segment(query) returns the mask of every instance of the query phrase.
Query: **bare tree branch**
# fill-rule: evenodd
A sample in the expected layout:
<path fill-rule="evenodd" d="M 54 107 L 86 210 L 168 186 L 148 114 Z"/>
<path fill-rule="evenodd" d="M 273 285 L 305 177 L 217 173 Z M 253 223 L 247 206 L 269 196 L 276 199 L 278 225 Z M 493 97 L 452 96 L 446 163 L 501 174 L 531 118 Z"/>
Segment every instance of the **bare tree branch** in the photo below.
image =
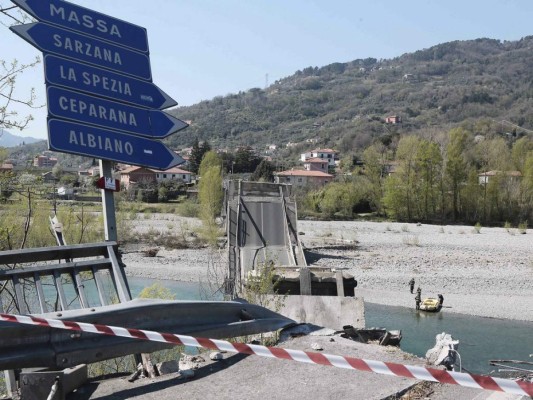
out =
<path fill-rule="evenodd" d="M 0 61 L 0 126 L 11 128 L 17 128 L 23 130 L 33 118 L 31 114 L 20 118 L 18 116 L 18 112 L 12 109 L 11 106 L 13 103 L 22 104 L 30 108 L 36 109 L 44 106 L 42 105 L 35 106 L 34 103 L 36 97 L 34 89 L 30 89 L 29 96 L 23 99 L 19 98 L 15 95 L 15 89 L 18 76 L 26 70 L 35 66 L 41 62 L 40 57 L 37 57 L 33 62 L 26 64 L 20 64 L 16 59 L 9 64 L 4 61 Z"/>
<path fill-rule="evenodd" d="M 2 1 L 0 4 L 0 14 L 3 15 L 9 19 L 14 21 L 17 23 L 22 24 L 32 20 L 29 16 L 21 11 L 18 6 L 4 6 Z M 13 25 L 0 20 L 0 24 L 5 25 L 3 26 L 8 26 Z M 13 11 L 17 16 L 12 15 Z"/>
<path fill-rule="evenodd" d="M 17 111 L 12 108 L 16 105 L 23 105 L 35 109 L 43 107 L 43 105 L 34 106 L 34 102 L 36 98 L 35 91 L 31 87 L 29 95 L 21 97 L 15 92 L 17 79 L 26 70 L 34 67 L 41 62 L 40 57 L 36 57 L 35 61 L 28 63 L 19 63 L 16 59 L 9 63 L 4 60 L 0 60 L 0 127 L 11 128 L 24 129 L 33 118 L 31 114 L 24 116 L 19 116 Z M 7 27 L 14 25 L 16 23 L 24 23 L 33 20 L 17 6 L 8 5 L 6 1 L 0 0 L 0 24 Z"/>

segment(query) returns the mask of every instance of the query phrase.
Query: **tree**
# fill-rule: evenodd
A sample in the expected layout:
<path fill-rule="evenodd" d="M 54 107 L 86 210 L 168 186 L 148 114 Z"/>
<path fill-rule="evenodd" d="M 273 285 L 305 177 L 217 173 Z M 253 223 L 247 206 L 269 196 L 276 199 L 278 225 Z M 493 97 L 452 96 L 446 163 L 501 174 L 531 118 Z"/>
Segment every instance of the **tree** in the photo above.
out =
<path fill-rule="evenodd" d="M 252 175 L 250 179 L 253 181 L 268 182 L 274 182 L 274 174 L 275 168 L 272 163 L 268 161 L 263 159 L 257 167 Z"/>
<path fill-rule="evenodd" d="M 60 164 L 57 164 L 53 166 L 52 170 L 52 174 L 56 180 L 60 180 L 64 173 L 64 169 L 63 168 Z"/>
<path fill-rule="evenodd" d="M 400 139 L 396 154 L 396 159 L 398 163 L 397 171 L 388 179 L 385 187 L 386 191 L 384 199 L 384 203 L 388 210 L 390 212 L 398 218 L 403 219 L 410 220 L 415 216 L 418 191 L 417 192 L 416 165 L 416 159 L 420 146 L 421 140 L 414 136 L 408 136 Z"/>
<path fill-rule="evenodd" d="M 437 144 L 426 140 L 422 140 L 419 147 L 416 157 L 416 173 L 419 187 L 422 198 L 418 205 L 421 210 L 421 217 L 426 221 L 437 214 L 437 208 L 439 196 L 439 177 L 441 176 L 442 160 L 439 148 Z"/>
<path fill-rule="evenodd" d="M 202 144 L 200 146 L 200 151 L 202 155 L 202 159 L 207 152 L 211 151 L 211 147 L 207 140 L 204 140 Z"/>
<path fill-rule="evenodd" d="M 207 151 L 209 152 L 205 153 L 201 161 L 201 163 L 199 169 L 199 173 L 200 177 L 201 177 L 206 174 L 208 170 L 212 167 L 216 167 L 221 168 L 221 160 L 217 153 L 213 151 Z"/>
<path fill-rule="evenodd" d="M 203 224 L 203 233 L 208 242 L 215 246 L 218 235 L 218 228 L 215 221 L 221 210 L 223 197 L 222 180 L 222 173 L 220 165 L 220 160 L 214 152 L 208 152 L 204 158 L 200 167 L 201 172 L 200 176 L 199 191 L 198 195 L 201 208 L 200 214 Z"/>
<path fill-rule="evenodd" d="M 533 150 L 533 140 L 528 137 L 522 137 L 513 144 L 512 150 L 511 157 L 513 164 L 513 168 L 523 173 L 525 168 L 526 161 L 529 155 Z"/>
<path fill-rule="evenodd" d="M 370 206 L 380 214 L 383 212 L 382 208 L 383 188 L 385 176 L 384 175 L 384 170 L 386 166 L 387 158 L 387 147 L 380 143 L 377 143 L 367 148 L 363 153 L 364 169 L 365 174 L 368 179 L 370 193 L 369 198 Z"/>
<path fill-rule="evenodd" d="M 191 153 L 189 161 L 189 167 L 191 172 L 195 174 L 198 174 L 199 169 L 203 154 L 202 155 L 198 139 L 196 138 L 193 144 Z"/>
<path fill-rule="evenodd" d="M 13 104 L 21 104 L 31 108 L 37 108 L 41 106 L 34 106 L 35 96 L 34 88 L 30 89 L 29 95 L 23 96 L 19 96 L 16 90 L 16 86 L 17 78 L 27 69 L 31 68 L 40 63 L 40 58 L 36 57 L 34 61 L 27 63 L 21 63 L 16 59 L 10 62 L 0 60 L 0 127 L 24 129 L 33 118 L 31 115 L 19 117 L 18 112 L 13 109 Z M 19 11 L 17 6 L 4 6 L 0 1 L 0 13 L 8 22 L 2 22 L 3 25 L 8 25 L 14 23 L 23 23 L 26 18 Z"/>
<path fill-rule="evenodd" d="M 466 142 L 469 132 L 462 128 L 454 128 L 449 133 L 449 142 L 447 147 L 446 168 L 446 175 L 452 195 L 452 215 L 453 221 L 456 221 L 459 212 L 458 208 L 459 206 L 458 202 L 459 198 L 460 185 L 465 181 L 467 174 L 466 162 L 463 154 L 466 147 Z"/>
<path fill-rule="evenodd" d="M 521 184 L 522 200 L 522 206 L 520 218 L 523 221 L 531 221 L 533 218 L 533 150 L 529 151 L 524 164 L 523 176 Z"/>
<path fill-rule="evenodd" d="M 261 160 L 256 154 L 252 148 L 248 146 L 246 146 L 238 149 L 235 155 L 235 163 L 233 167 L 235 173 L 250 173 L 254 172 L 258 165 L 260 164 Z"/>

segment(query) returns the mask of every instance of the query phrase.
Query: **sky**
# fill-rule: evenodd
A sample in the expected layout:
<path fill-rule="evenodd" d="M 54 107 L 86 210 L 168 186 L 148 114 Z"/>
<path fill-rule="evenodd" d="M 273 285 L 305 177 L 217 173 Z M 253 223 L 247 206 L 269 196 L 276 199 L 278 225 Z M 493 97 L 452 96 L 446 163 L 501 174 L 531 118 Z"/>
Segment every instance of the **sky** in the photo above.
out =
<path fill-rule="evenodd" d="M 160 0 L 72 0 L 71 2 L 144 27 L 148 32 L 153 82 L 183 106 L 256 87 L 262 88 L 309 66 L 322 66 L 337 62 L 345 62 L 369 57 L 387 59 L 449 41 L 474 39 L 483 37 L 504 40 L 516 40 L 532 34 L 531 17 L 533 13 L 533 2 L 529 0 L 417 0 L 400 2 L 391 0 Z M 29 62 L 42 53 L 4 27 L 0 25 L 0 58 L 7 61 Z M 34 86 L 38 98 L 36 104 L 46 105 L 43 68 L 41 64 L 20 76 L 17 82 L 17 94 L 23 96 Z M 15 106 L 20 115 L 32 114 L 34 119 L 24 131 L 9 129 L 14 134 L 46 139 L 46 106 L 36 110 Z M 0 5 L 10 5 L 6 0 L 0 0 Z"/>

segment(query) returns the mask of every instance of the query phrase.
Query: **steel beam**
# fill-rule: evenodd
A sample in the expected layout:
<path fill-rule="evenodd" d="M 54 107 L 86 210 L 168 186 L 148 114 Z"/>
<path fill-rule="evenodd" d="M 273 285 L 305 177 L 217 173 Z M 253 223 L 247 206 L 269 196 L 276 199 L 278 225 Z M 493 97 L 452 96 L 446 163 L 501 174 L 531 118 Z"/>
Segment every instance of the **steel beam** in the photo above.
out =
<path fill-rule="evenodd" d="M 231 302 L 172 301 L 136 299 L 129 302 L 92 309 L 72 310 L 43 314 L 43 317 L 156 331 L 166 333 L 176 333 L 198 337 L 217 338 L 236 337 L 273 331 L 292 325 L 294 321 L 260 306 L 235 301 Z M 83 333 L 42 327 L 0 322 L 0 369 L 30 368 L 41 367 L 61 369 L 84 363 L 91 363 L 135 353 L 151 352 L 171 347 L 167 344 L 83 332 Z"/>

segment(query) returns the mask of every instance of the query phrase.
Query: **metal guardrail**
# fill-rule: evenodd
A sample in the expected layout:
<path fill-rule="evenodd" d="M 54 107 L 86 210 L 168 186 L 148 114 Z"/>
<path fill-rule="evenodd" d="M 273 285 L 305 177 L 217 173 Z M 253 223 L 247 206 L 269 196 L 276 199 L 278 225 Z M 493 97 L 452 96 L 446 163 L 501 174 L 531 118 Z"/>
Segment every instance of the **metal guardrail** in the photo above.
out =
<path fill-rule="evenodd" d="M 44 317 L 159 331 L 217 338 L 235 337 L 273 331 L 291 325 L 294 321 L 262 307 L 246 303 L 228 302 L 175 301 L 131 299 L 124 271 L 117 258 L 115 251 L 116 242 L 63 246 L 0 252 L 0 264 L 8 268 L 0 271 L 0 310 L 5 313 L 18 314 L 37 314 Z M 134 339 L 107 337 L 86 333 L 81 335 L 29 326 L 23 326 L 1 322 L 0 327 L 0 369 L 6 369 L 42 367 L 60 369 L 84 363 L 92 363 L 135 353 L 147 353 L 166 348 L 168 345 L 146 342 L 140 343 Z M 57 260 L 70 260 L 62 263 Z"/>
<path fill-rule="evenodd" d="M 111 305 L 113 297 L 122 302 L 132 300 L 124 272 L 115 253 L 116 242 L 103 242 L 94 244 L 87 244 L 17 250 L 0 252 L 0 264 L 6 269 L 0 270 L 0 308 L 5 312 L 28 313 L 44 313 L 52 311 L 64 311 L 71 308 L 84 308 Z M 98 295 L 98 300 L 89 301 L 86 286 L 93 286 Z M 70 260 L 62 263 L 61 260 Z"/>

